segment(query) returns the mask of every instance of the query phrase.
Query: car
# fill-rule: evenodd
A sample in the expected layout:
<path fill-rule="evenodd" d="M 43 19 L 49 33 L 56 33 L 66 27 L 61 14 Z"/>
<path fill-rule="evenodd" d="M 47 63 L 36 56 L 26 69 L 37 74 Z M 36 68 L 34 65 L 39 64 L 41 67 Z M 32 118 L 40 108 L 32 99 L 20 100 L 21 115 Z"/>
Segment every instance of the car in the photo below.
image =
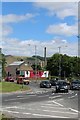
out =
<path fill-rule="evenodd" d="M 52 80 L 50 80 L 51 86 L 56 86 L 57 81 L 55 80 L 50 79 Z"/>
<path fill-rule="evenodd" d="M 46 80 L 42 81 L 41 80 L 40 87 L 41 88 L 51 88 L 51 84 L 50 81 Z"/>
<path fill-rule="evenodd" d="M 5 78 L 5 81 L 10 82 L 14 82 L 14 78 L 10 76 L 9 76 Z"/>
<path fill-rule="evenodd" d="M 17 84 L 21 84 L 28 85 L 30 83 L 29 79 L 21 76 L 17 78 Z"/>
<path fill-rule="evenodd" d="M 73 90 L 80 90 L 80 80 L 73 80 L 70 85 L 70 89 Z"/>
<path fill-rule="evenodd" d="M 68 90 L 68 86 L 66 81 L 64 80 L 58 80 L 56 86 L 56 93 L 61 92 L 66 92 L 67 94 Z"/>

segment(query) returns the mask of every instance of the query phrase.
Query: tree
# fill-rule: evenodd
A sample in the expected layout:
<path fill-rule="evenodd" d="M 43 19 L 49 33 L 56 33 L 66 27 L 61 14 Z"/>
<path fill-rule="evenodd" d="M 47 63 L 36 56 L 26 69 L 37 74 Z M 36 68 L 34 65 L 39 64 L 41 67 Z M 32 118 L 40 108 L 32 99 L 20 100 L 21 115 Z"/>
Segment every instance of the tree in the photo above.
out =
<path fill-rule="evenodd" d="M 47 68 L 46 66 L 47 70 L 51 71 L 50 72 L 50 75 L 53 76 L 58 76 L 59 74 L 59 68 L 60 66 L 61 77 L 71 77 L 69 76 L 74 77 L 72 76 L 77 77 L 79 77 L 80 73 L 80 57 L 75 57 L 67 56 L 65 53 L 64 55 L 60 54 L 54 54 L 53 56 L 48 59 L 47 64 Z"/>
<path fill-rule="evenodd" d="M 2 66 L 2 77 L 5 77 L 6 76 L 5 65 L 6 67 L 6 62 L 5 55 L 4 54 L 0 54 L 0 58 Z"/>

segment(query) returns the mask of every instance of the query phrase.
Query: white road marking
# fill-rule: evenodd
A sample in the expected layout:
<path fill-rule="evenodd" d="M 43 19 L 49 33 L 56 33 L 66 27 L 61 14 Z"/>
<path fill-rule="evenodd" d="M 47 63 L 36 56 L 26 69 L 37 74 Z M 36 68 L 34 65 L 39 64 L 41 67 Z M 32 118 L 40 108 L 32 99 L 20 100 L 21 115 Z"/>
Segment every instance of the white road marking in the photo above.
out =
<path fill-rule="evenodd" d="M 45 103 L 47 104 L 42 104 L 40 105 L 51 106 L 57 106 L 59 105 L 51 104 Z"/>
<path fill-rule="evenodd" d="M 32 113 L 21 113 L 25 115 L 30 115 Z"/>
<path fill-rule="evenodd" d="M 62 99 L 58 99 L 57 101 L 61 101 L 65 99 L 60 98 Z"/>
<path fill-rule="evenodd" d="M 42 111 L 51 112 L 57 112 L 55 113 L 59 112 L 58 113 L 70 114 L 76 114 L 78 113 L 68 112 L 64 111 L 66 112 L 62 111 L 64 112 L 58 111 L 54 111 L 48 110 L 44 110 Z"/>
<path fill-rule="evenodd" d="M 67 97 L 71 99 L 72 98 L 76 97 L 77 96 L 77 92 L 74 96 Z"/>
<path fill-rule="evenodd" d="M 50 107 L 52 106 L 47 106 L 43 105 L 40 107 L 49 108 L 55 108 L 53 109 L 57 108 L 56 106 Z M 58 107 L 59 110 L 60 109 L 67 109 L 69 108 Z"/>
<path fill-rule="evenodd" d="M 45 95 L 43 96 L 37 96 L 40 97 L 45 97 L 50 95 Z"/>
<path fill-rule="evenodd" d="M 55 101 L 51 101 L 54 103 L 62 107 L 63 107 L 63 105 Z"/>
<path fill-rule="evenodd" d="M 75 112 L 78 113 L 79 111 L 72 108 L 69 108 L 70 110 Z"/>
<path fill-rule="evenodd" d="M 6 101 L 10 101 L 22 99 L 28 99 L 26 98 L 12 98 L 14 99 L 3 100 Z"/>
<path fill-rule="evenodd" d="M 15 108 L 15 109 L 19 107 L 15 106 L 12 106 L 10 107 L 6 107 L 6 109 Z"/>
<path fill-rule="evenodd" d="M 57 98 L 62 96 L 60 95 L 56 96 L 48 97 L 51 99 Z"/>
<path fill-rule="evenodd" d="M 8 111 L 6 112 L 13 113 L 18 113 L 20 112 L 14 111 Z"/>
<path fill-rule="evenodd" d="M 43 117 L 41 116 L 46 117 L 59 118 L 68 118 L 70 117 L 58 116 L 46 115 L 47 114 L 42 115 L 44 114 L 31 114 L 35 116 L 39 116 Z"/>
<path fill-rule="evenodd" d="M 20 97 L 24 97 L 22 96 L 16 96 L 19 98 Z"/>

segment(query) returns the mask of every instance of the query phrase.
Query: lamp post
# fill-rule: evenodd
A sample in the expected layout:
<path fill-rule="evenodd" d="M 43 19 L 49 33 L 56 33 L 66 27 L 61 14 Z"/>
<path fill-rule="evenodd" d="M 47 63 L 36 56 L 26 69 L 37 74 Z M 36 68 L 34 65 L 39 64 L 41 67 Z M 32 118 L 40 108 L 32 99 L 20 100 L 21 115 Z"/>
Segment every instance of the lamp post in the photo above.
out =
<path fill-rule="evenodd" d="M 61 78 L 61 56 L 59 56 L 59 73 L 59 78 Z M 60 46 L 58 47 L 59 51 L 59 55 L 61 54 L 61 48 L 64 47 L 68 47 L 66 46 Z M 65 76 L 65 73 L 64 74 Z"/>
<path fill-rule="evenodd" d="M 59 79 L 61 78 L 61 56 L 59 56 Z M 60 55 L 61 51 L 61 47 L 62 46 L 58 47 L 59 51 L 59 55 Z"/>
<path fill-rule="evenodd" d="M 30 46 L 34 46 L 35 50 L 34 53 L 35 51 L 35 65 L 34 72 L 35 70 L 34 74 L 35 72 L 35 79 L 37 83 L 37 75 L 36 77 L 37 71 L 37 46 L 35 45 L 27 44 Z"/>
<path fill-rule="evenodd" d="M 37 46 L 35 44 L 35 78 L 37 83 L 37 75 L 36 77 L 37 73 L 37 58 L 36 54 L 37 50 Z"/>

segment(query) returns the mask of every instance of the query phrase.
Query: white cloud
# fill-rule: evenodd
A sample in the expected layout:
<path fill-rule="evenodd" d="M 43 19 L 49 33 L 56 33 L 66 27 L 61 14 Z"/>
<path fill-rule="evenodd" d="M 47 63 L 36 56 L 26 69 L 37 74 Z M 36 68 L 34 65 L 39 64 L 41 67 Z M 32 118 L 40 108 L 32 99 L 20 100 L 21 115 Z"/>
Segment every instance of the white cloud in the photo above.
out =
<path fill-rule="evenodd" d="M 56 12 L 58 13 L 56 13 L 59 18 L 63 19 L 68 16 L 74 16 L 78 17 L 78 11 L 73 9 L 65 9 L 62 11 L 63 10 Z"/>
<path fill-rule="evenodd" d="M 2 46 L 2 50 L 4 54 L 16 55 L 21 56 L 31 56 L 35 54 L 35 45 L 37 46 L 36 50 L 36 54 L 39 55 L 44 56 L 44 48 L 46 45 L 47 51 L 47 56 L 50 56 L 54 54 L 55 53 L 59 52 L 59 51 L 58 47 L 61 46 L 61 53 L 65 54 L 72 55 L 72 56 L 77 55 L 78 50 L 77 47 L 77 42 L 75 43 L 68 43 L 67 40 L 61 39 L 63 40 L 58 41 L 56 38 L 56 40 L 54 39 L 50 41 L 46 41 L 46 40 L 43 42 L 41 42 L 37 40 L 21 40 L 21 41 L 15 38 L 16 39 L 4 38 L 3 37 Z M 67 49 L 66 47 L 67 44 Z"/>
<path fill-rule="evenodd" d="M 2 36 L 6 36 L 12 33 L 12 28 L 11 27 L 7 25 L 3 25 L 2 28 Z"/>
<path fill-rule="evenodd" d="M 61 24 L 51 25 L 50 25 L 46 31 L 47 33 L 52 34 L 65 35 L 67 36 L 78 35 L 78 25 L 76 24 L 72 26 L 67 24 L 68 23 L 59 23 Z"/>
<path fill-rule="evenodd" d="M 48 10 L 50 15 L 52 15 L 57 14 L 55 15 L 62 19 L 66 18 L 64 17 L 73 16 L 78 17 L 78 3 L 74 2 L 69 2 L 71 1 L 67 2 L 40 2 L 34 3 L 35 6 L 39 8 L 44 8 Z"/>
<path fill-rule="evenodd" d="M 28 14 L 22 15 L 11 14 L 3 15 L 4 16 L 0 15 L 0 28 L 1 26 L 0 31 L 0 37 L 5 36 L 7 36 L 13 32 L 12 26 L 11 28 L 8 24 L 11 23 L 16 23 L 26 20 L 26 21 L 30 20 L 36 16 L 36 13 L 35 15 L 30 13 L 26 13 Z"/>
<path fill-rule="evenodd" d="M 36 16 L 30 13 L 28 13 L 24 15 L 18 15 L 14 14 L 2 15 L 4 16 L 0 15 L 0 23 L 14 23 L 15 21 L 15 23 L 25 20 L 29 20 L 33 18 L 34 17 Z"/>

